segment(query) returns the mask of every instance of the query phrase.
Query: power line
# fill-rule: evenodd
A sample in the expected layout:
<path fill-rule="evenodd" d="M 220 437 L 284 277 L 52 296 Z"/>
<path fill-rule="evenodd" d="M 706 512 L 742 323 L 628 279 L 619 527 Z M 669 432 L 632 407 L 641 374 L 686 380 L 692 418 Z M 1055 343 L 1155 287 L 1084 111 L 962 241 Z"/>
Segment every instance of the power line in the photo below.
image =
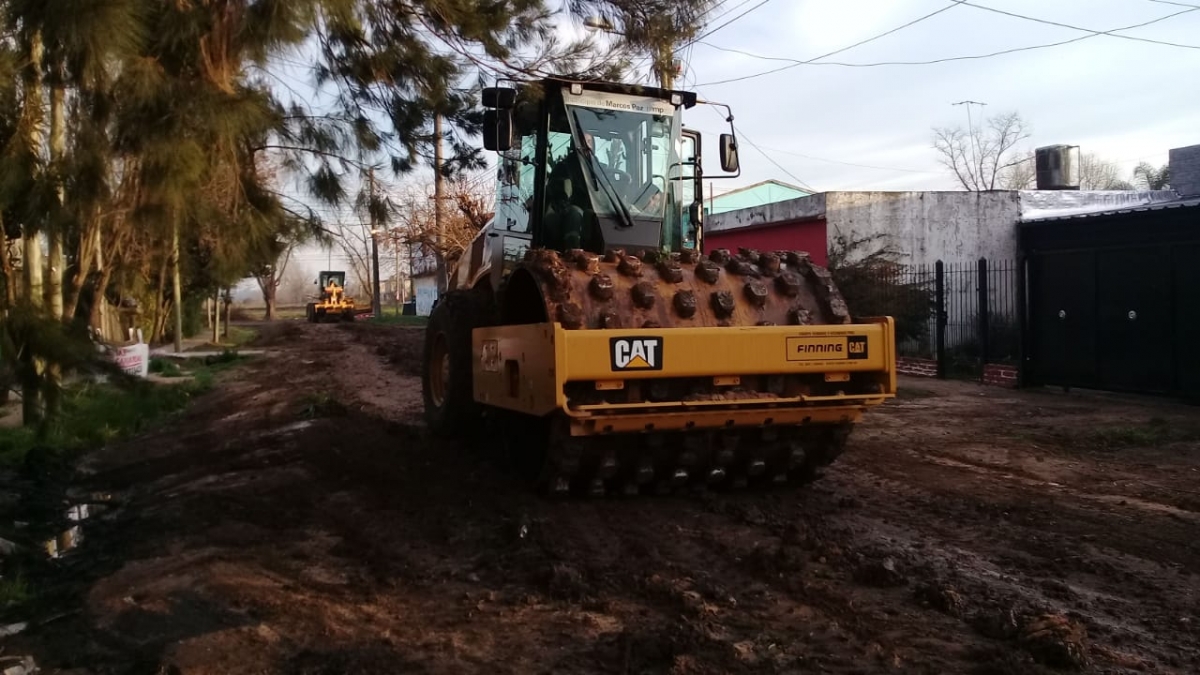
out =
<path fill-rule="evenodd" d="M 1117 38 L 1175 47 L 1191 49 L 1200 49 L 1200 46 L 1175 43 L 1134 36 L 1118 35 L 1114 32 L 1122 29 L 1114 29 L 1107 31 L 1098 31 L 1068 24 L 1019 14 L 996 8 L 975 4 L 968 0 L 952 0 L 956 3 L 982 10 L 1038 23 L 1060 27 L 1083 32 L 1091 33 L 1095 35 L 1106 35 Z"/>
<path fill-rule="evenodd" d="M 710 36 L 769 3 L 772 0 L 762 0 L 751 8 L 720 25 L 706 32 L 694 39 L 675 49 L 676 52 L 683 47 Z M 726 16 L 723 13 L 721 17 Z M 735 9 L 727 13 L 737 10 Z M 742 4 L 746 4 L 744 1 Z"/>
<path fill-rule="evenodd" d="M 720 0 L 707 10 L 701 14 L 699 18 L 702 20 L 712 14 L 722 6 L 726 4 L 729 0 Z M 743 0 L 743 2 L 729 11 L 732 11 L 750 1 L 751 0 Z M 715 18 L 719 18 L 727 14 L 727 12 L 719 15 Z"/>
<path fill-rule="evenodd" d="M 747 137 L 744 131 L 739 131 L 739 137 L 744 140 L 760 154 L 784 173 L 794 180 L 798 186 L 812 193 L 816 193 L 818 191 L 807 184 L 785 168 L 778 162 Z"/>
<path fill-rule="evenodd" d="M 767 147 L 766 149 L 776 153 L 790 155 L 814 161 L 855 167 L 888 171 L 923 174 L 932 173 L 927 171 L 913 169 L 894 167 L 888 167 L 835 160 L 813 156 L 792 151 L 788 151 L 776 148 Z"/>
<path fill-rule="evenodd" d="M 741 131 L 739 131 L 738 136 L 749 144 L 761 155 L 774 165 L 781 171 L 793 179 L 798 186 L 812 193 L 816 193 L 817 191 L 785 168 L 758 146 Z M 706 106 L 724 122 L 728 120 L 714 107 Z M 698 96 L 703 96 L 698 90 L 697 91 Z"/>
<path fill-rule="evenodd" d="M 960 4 L 960 0 L 953 0 L 950 4 L 939 9 L 882 33 L 856 43 L 813 58 L 806 61 L 796 62 L 791 65 L 785 66 L 769 71 L 753 75 L 707 83 L 703 86 L 729 83 L 753 78 L 785 70 L 817 61 L 877 40 L 921 22 L 954 8 Z"/>
<path fill-rule="evenodd" d="M 718 29 L 692 39 L 673 48 L 672 53 L 676 53 L 685 48 L 693 46 L 699 39 Z M 703 20 L 729 1 L 730 0 L 721 0 L 700 15 L 699 19 Z M 728 15 L 752 1 L 753 0 L 743 0 L 740 3 L 713 18 L 720 19 Z M 638 71 L 651 60 L 651 56 L 645 56 L 630 67 L 635 73 Z M 644 78 L 648 85 L 651 81 L 651 75 L 648 71 L 644 76 L 639 76 L 639 82 Z"/>
<path fill-rule="evenodd" d="M 767 75 L 801 65 L 850 67 L 855 68 L 863 68 L 893 66 L 915 66 L 932 65 L 956 61 L 986 59 L 1015 53 L 1056 47 L 1091 39 L 1114 32 L 1134 29 L 1146 26 L 1195 11 L 1200 7 L 1187 9 L 1140 23 L 1055 42 L 1007 49 L 983 54 L 957 56 L 918 61 L 891 61 L 860 63 L 840 62 L 813 62 L 817 59 L 799 60 L 782 57 L 768 57 L 732 48 L 722 47 L 706 42 L 702 44 L 720 51 L 735 53 L 764 60 L 787 61 L 793 65 L 762 72 L 753 75 L 708 83 L 704 86 L 741 81 Z"/>

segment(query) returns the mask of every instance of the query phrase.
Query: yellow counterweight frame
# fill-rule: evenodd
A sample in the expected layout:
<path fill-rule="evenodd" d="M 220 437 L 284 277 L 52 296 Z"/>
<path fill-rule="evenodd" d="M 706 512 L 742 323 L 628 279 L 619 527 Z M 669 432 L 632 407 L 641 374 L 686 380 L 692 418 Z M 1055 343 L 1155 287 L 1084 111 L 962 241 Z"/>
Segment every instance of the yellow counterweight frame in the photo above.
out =
<path fill-rule="evenodd" d="M 560 411 L 568 417 L 572 435 L 794 424 L 856 422 L 864 410 L 896 395 L 896 360 L 893 319 L 886 317 L 848 325 L 643 329 L 566 330 L 557 322 L 477 328 L 472 332 L 474 397 L 480 403 L 540 417 Z M 569 405 L 565 387 L 572 382 L 591 382 L 597 390 L 623 388 L 627 382 L 671 378 L 712 377 L 717 384 L 737 383 L 741 377 L 771 375 L 824 375 L 825 382 L 843 382 L 860 373 L 873 373 L 878 384 L 870 393 L 845 393 L 714 400 Z"/>

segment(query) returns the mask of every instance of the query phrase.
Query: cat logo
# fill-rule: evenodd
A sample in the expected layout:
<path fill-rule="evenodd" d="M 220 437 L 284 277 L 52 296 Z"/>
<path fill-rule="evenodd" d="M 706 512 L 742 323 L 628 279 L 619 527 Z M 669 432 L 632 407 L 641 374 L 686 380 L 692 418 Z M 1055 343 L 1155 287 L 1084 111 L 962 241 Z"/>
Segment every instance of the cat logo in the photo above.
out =
<path fill-rule="evenodd" d="M 650 370 L 657 371 L 662 369 L 662 338 L 656 337 L 644 337 L 640 338 L 611 338 L 610 343 L 611 366 L 613 371 Z"/>
<path fill-rule="evenodd" d="M 868 342 L 866 336 L 848 336 L 847 341 L 847 351 L 849 359 L 864 359 L 868 358 Z"/>

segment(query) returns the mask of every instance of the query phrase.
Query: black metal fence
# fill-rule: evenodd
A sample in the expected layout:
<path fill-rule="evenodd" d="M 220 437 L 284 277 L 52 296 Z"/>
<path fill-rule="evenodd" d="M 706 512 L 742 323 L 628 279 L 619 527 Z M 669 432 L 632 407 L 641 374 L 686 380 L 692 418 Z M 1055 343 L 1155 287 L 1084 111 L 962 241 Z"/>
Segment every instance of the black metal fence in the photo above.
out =
<path fill-rule="evenodd" d="M 1020 266 L 1014 261 L 981 259 L 971 263 L 948 263 L 940 261 L 933 265 L 878 265 L 854 272 L 847 269 L 833 271 L 853 315 L 886 315 L 895 317 L 899 355 L 937 360 L 939 376 L 972 377 L 980 375 L 986 363 L 1018 365 L 1021 343 L 1019 315 Z"/>

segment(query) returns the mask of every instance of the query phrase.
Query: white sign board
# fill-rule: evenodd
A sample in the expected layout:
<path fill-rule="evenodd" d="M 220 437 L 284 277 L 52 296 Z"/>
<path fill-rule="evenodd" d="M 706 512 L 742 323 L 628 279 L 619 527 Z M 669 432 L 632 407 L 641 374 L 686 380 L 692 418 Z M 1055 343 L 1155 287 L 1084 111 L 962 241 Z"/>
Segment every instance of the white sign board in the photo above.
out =
<path fill-rule="evenodd" d="M 149 375 L 149 344 L 140 343 L 116 348 L 112 352 L 112 358 L 119 367 L 127 373 L 144 378 Z"/>
<path fill-rule="evenodd" d="M 419 277 L 414 280 L 414 286 L 416 309 L 417 316 L 429 316 L 437 297 L 437 286 L 435 277 Z"/>
<path fill-rule="evenodd" d="M 580 105 L 593 108 L 669 116 L 673 116 L 677 108 L 669 102 L 658 98 L 601 92 L 592 90 L 585 90 L 578 94 L 571 94 L 569 87 L 564 87 L 564 100 L 567 104 Z"/>

